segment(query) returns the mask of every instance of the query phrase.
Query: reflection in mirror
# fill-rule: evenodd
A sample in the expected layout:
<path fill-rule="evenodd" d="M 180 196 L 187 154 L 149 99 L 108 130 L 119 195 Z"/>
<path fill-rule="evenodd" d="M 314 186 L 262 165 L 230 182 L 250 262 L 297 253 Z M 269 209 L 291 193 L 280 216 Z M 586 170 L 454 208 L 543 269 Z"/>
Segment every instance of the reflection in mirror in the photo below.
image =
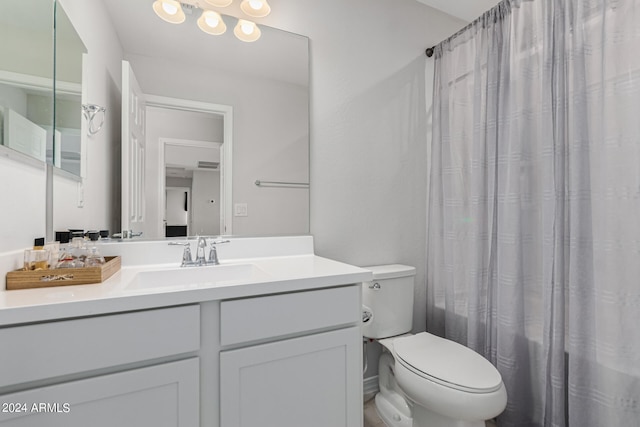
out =
<path fill-rule="evenodd" d="M 0 2 L 0 35 L 3 41 L 0 46 L 0 142 L 5 146 L 21 152 L 41 161 L 46 161 L 75 175 L 80 175 L 81 129 L 81 110 L 82 56 L 86 49 L 61 6 L 49 0 L 25 0 L 18 2 Z M 56 28 L 55 49 L 54 44 L 54 15 Z M 53 92 L 55 88 L 55 109 Z"/>
<path fill-rule="evenodd" d="M 201 32 L 196 22 L 202 11 L 196 7 L 187 8 L 186 21 L 179 25 L 168 24 L 156 16 L 149 1 L 109 0 L 104 2 L 123 48 L 124 56 L 141 90 L 131 98 L 139 101 L 138 108 L 144 99 L 170 98 L 184 105 L 201 104 L 227 106 L 226 120 L 232 116 L 232 121 L 220 131 L 212 129 L 206 134 L 175 134 L 179 121 L 165 121 L 162 132 L 150 125 L 148 106 L 126 119 L 124 113 L 128 108 L 123 101 L 122 228 L 142 232 L 148 239 L 167 236 L 166 225 L 187 225 L 189 234 L 198 233 L 197 204 L 213 206 L 220 215 L 220 234 L 256 235 L 304 234 L 309 232 L 309 185 L 297 187 L 258 187 L 256 181 L 309 183 L 309 99 L 308 38 L 260 25 L 261 39 L 251 43 L 239 41 L 230 30 L 218 37 Z M 190 188 L 191 194 L 191 224 L 167 224 L 166 211 L 167 187 L 175 187 L 164 174 L 160 177 L 159 157 L 166 152 L 167 139 L 221 143 L 233 140 L 233 159 L 222 167 L 231 174 L 228 181 L 210 176 L 204 187 L 209 189 L 220 188 L 220 195 L 204 194 L 201 199 L 193 181 Z M 137 117 L 146 123 L 145 129 L 131 132 L 125 126 Z M 229 30 L 235 26 L 235 18 L 223 17 Z M 123 97 L 129 97 L 129 83 L 122 83 Z M 194 175 L 211 176 L 207 171 L 193 170 Z M 206 5 L 198 1 L 184 1 L 189 4 Z M 199 110 L 185 107 L 175 107 L 180 110 Z M 153 34 L 153 37 L 141 37 L 140 34 Z"/>
<path fill-rule="evenodd" d="M 47 151 L 53 154 L 53 71 L 53 27 L 54 5 L 51 0 L 23 0 L 18 2 L 0 1 L 0 142 L 5 146 L 41 161 L 47 159 Z"/>
<path fill-rule="evenodd" d="M 157 170 L 146 177 L 159 189 L 157 212 L 151 205 L 151 210 L 148 214 L 149 221 L 160 226 L 157 234 L 146 236 L 151 238 L 197 235 L 219 235 L 224 228 L 222 201 L 224 190 L 221 175 L 224 160 L 223 147 L 223 117 L 217 114 L 152 107 L 147 107 L 148 139 L 158 141 L 157 147 L 158 161 L 157 165 L 147 164 L 148 171 Z M 176 210 L 175 198 L 170 202 L 170 194 L 175 194 L 177 190 L 188 193 L 184 208 L 186 213 L 184 217 L 172 215 Z"/>
<path fill-rule="evenodd" d="M 87 50 L 60 3 L 56 3 L 55 71 L 55 120 L 53 164 L 63 170 L 77 176 L 82 176 L 82 138 L 81 131 L 82 109 L 82 70 L 83 56 Z"/>

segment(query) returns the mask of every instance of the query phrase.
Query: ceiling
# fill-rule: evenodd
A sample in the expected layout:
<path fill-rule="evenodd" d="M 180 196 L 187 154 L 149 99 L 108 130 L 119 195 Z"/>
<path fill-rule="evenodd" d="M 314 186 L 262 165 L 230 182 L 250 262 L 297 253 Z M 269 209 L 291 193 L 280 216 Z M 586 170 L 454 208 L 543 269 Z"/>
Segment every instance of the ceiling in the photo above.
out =
<path fill-rule="evenodd" d="M 181 25 L 168 24 L 158 18 L 151 9 L 151 1 L 111 0 L 103 0 L 125 52 L 132 54 L 159 57 L 203 67 L 221 69 L 226 68 L 228 72 L 237 72 L 241 69 L 243 74 L 250 74 L 301 85 L 307 85 L 308 70 L 299 68 L 308 66 L 308 61 L 298 61 L 298 55 L 292 53 L 302 50 L 306 56 L 308 46 L 306 38 L 282 31 L 274 30 L 262 25 L 263 37 L 256 43 L 244 43 L 237 40 L 233 35 L 234 18 L 225 18 L 229 30 L 222 36 L 210 36 L 203 33 L 196 27 L 195 22 L 200 13 L 197 9 L 192 13 L 187 13 L 187 22 Z M 416 0 L 419 2 L 448 14 L 469 23 L 497 4 L 500 0 Z M 184 3 L 199 5 L 204 0 L 180 0 Z M 232 15 L 238 15 L 239 11 L 230 11 Z"/>
<path fill-rule="evenodd" d="M 500 2 L 500 0 L 416 0 L 419 2 L 467 22 L 471 22 Z"/>

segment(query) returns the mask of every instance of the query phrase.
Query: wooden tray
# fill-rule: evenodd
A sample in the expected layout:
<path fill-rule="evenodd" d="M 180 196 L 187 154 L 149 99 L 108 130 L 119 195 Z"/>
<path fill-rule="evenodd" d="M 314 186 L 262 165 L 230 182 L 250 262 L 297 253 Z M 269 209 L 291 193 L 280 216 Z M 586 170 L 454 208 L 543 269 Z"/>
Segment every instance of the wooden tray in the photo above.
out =
<path fill-rule="evenodd" d="M 102 283 L 114 274 L 121 269 L 121 258 L 118 256 L 114 257 L 105 257 L 106 263 L 98 267 L 72 268 L 54 269 L 31 271 L 18 270 L 7 273 L 6 280 L 6 289 L 11 290 L 35 288 L 73 285 Z"/>

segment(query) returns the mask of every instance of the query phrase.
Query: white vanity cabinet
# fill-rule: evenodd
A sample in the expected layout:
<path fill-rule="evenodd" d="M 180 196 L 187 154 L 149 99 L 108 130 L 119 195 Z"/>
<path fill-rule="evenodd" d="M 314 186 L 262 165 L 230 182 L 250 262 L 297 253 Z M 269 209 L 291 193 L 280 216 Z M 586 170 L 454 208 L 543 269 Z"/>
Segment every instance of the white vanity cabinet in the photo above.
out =
<path fill-rule="evenodd" d="M 197 357 L 186 360 L 112 374 L 58 384 L 0 396 L 2 415 L 0 415 L 0 425 L 4 427 L 32 426 L 61 427 L 138 427 L 143 426 L 166 427 L 199 427 L 199 362 Z"/>
<path fill-rule="evenodd" d="M 132 426 L 199 427 L 199 394 L 200 361 L 196 355 L 200 347 L 200 305 L 176 307 L 0 328 L 0 426 Z"/>
<path fill-rule="evenodd" d="M 222 349 L 220 353 L 220 427 L 360 427 L 362 423 L 362 374 L 361 370 L 362 338 L 360 327 L 360 286 L 354 285 L 317 290 L 222 301 L 220 308 L 221 325 L 220 338 Z"/>

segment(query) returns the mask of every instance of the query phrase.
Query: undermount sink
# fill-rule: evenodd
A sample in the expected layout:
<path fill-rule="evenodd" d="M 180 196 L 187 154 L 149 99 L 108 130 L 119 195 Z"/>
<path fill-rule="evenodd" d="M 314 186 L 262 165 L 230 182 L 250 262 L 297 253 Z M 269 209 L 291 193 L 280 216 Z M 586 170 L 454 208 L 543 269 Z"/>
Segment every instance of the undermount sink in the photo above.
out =
<path fill-rule="evenodd" d="M 177 287 L 191 288 L 222 285 L 228 285 L 254 282 L 268 279 L 269 275 L 262 270 L 252 264 L 231 264 L 225 265 L 163 269 L 138 272 L 135 277 L 128 285 L 126 289 L 149 289 L 154 288 Z"/>

